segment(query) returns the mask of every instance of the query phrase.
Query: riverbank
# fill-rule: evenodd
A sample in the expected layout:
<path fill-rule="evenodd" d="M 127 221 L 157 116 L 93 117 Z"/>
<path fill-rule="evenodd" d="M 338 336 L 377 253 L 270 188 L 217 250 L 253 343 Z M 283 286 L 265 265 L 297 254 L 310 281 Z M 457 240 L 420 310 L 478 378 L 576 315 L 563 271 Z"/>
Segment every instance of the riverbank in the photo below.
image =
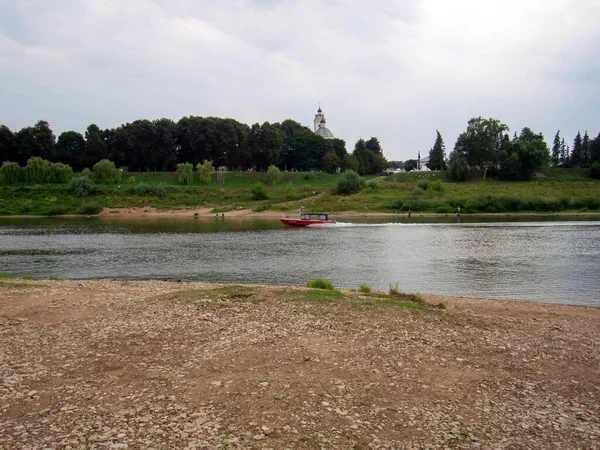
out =
<path fill-rule="evenodd" d="M 600 309 L 562 305 L 429 296 L 423 299 L 434 306 L 443 303 L 447 308 L 416 312 L 396 302 L 378 302 L 377 297 L 350 291 L 331 296 L 301 288 L 258 286 L 228 286 L 192 283 L 105 281 L 48 281 L 4 280 L 0 286 L 0 327 L 4 352 L 0 359 L 0 406 L 3 418 L 0 424 L 0 440 L 6 448 L 197 448 L 563 448 L 597 448 L 600 435 L 600 392 L 599 383 Z"/>

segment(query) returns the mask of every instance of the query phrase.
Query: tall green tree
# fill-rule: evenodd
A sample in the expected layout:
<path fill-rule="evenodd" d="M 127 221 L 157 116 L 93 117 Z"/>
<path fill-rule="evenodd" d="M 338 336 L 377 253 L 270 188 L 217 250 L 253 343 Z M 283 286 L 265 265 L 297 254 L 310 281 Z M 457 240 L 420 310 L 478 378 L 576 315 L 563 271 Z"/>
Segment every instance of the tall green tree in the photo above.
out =
<path fill-rule="evenodd" d="M 353 154 L 356 158 L 358 162 L 358 174 L 362 176 L 364 175 L 371 174 L 372 169 L 371 166 L 371 162 L 370 153 L 372 156 L 372 152 L 367 149 L 366 143 L 364 139 L 360 138 L 355 144 L 355 146 Z"/>
<path fill-rule="evenodd" d="M 248 147 L 250 151 L 251 159 L 253 163 L 258 170 L 265 170 L 271 165 L 278 165 L 282 145 L 284 138 L 284 134 L 268 122 L 264 122 L 262 125 L 254 124 L 251 129 L 248 139 Z"/>
<path fill-rule="evenodd" d="M 48 122 L 41 120 L 36 123 L 34 127 L 25 127 L 15 134 L 14 138 L 16 162 L 24 166 L 28 160 L 33 156 L 37 156 L 46 160 L 50 158 L 54 151 L 55 137 L 49 126 Z"/>
<path fill-rule="evenodd" d="M 358 161 L 355 155 L 347 153 L 343 158 L 342 161 L 342 172 L 350 171 L 357 172 L 359 165 Z"/>
<path fill-rule="evenodd" d="M 108 159 L 108 152 L 106 138 L 103 134 L 103 131 L 95 124 L 90 124 L 85 131 L 85 144 L 84 155 L 82 159 L 82 163 L 83 167 L 91 168 L 94 164 L 103 159 Z M 75 171 L 80 169 L 74 167 Z"/>
<path fill-rule="evenodd" d="M 456 149 L 450 153 L 449 158 L 449 175 L 452 180 L 460 182 L 468 180 L 471 173 L 468 163 L 467 157 L 465 155 L 462 151 Z"/>
<path fill-rule="evenodd" d="M 565 142 L 563 137 L 561 140 L 560 155 L 560 162 L 562 163 L 563 167 L 565 167 L 569 164 L 569 160 L 570 150 L 568 146 Z"/>
<path fill-rule="evenodd" d="M 503 143 L 507 141 L 504 134 L 510 129 L 505 124 L 496 119 L 477 117 L 469 120 L 466 131 L 459 135 L 454 149 L 462 152 L 466 157 L 469 165 L 472 167 L 478 166 L 484 170 L 483 178 L 486 179 L 488 166 L 497 164 L 499 160 L 499 153 Z"/>
<path fill-rule="evenodd" d="M 335 173 L 340 166 L 341 166 L 341 162 L 340 158 L 337 154 L 332 151 L 326 153 L 323 157 L 323 169 L 328 173 Z"/>
<path fill-rule="evenodd" d="M 382 154 L 382 149 L 379 140 L 375 137 L 371 137 L 370 139 L 365 142 L 366 148 L 375 154 Z"/>
<path fill-rule="evenodd" d="M 500 173 L 503 178 L 514 180 L 527 180 L 531 179 L 534 173 L 539 170 L 547 164 L 550 158 L 550 152 L 542 134 L 536 134 L 529 128 L 525 126 L 517 139 L 509 142 L 505 145 L 500 153 L 500 158 L 501 168 Z"/>
<path fill-rule="evenodd" d="M 588 167 L 590 163 L 590 141 L 589 136 L 587 130 L 586 130 L 583 137 L 582 142 L 581 152 L 582 156 L 582 166 L 584 167 Z"/>
<path fill-rule="evenodd" d="M 4 125 L 0 125 L 0 164 L 5 161 L 10 161 L 15 159 L 14 148 L 14 135 L 12 131 L 8 127 Z"/>
<path fill-rule="evenodd" d="M 590 147 L 590 159 L 591 163 L 596 162 L 600 162 L 600 132 L 596 138 L 591 140 Z"/>
<path fill-rule="evenodd" d="M 570 161 L 573 166 L 577 167 L 581 167 L 583 163 L 583 149 L 581 133 L 578 131 L 573 143 L 573 147 L 571 152 Z"/>
<path fill-rule="evenodd" d="M 70 166 L 76 171 L 81 171 L 84 167 L 83 163 L 85 152 L 85 140 L 81 133 L 74 131 L 67 131 L 60 134 L 56 143 L 52 160 L 56 162 L 60 162 Z"/>
<path fill-rule="evenodd" d="M 417 169 L 418 167 L 418 161 L 414 159 L 409 159 L 404 162 L 404 170 L 407 172 L 409 172 Z"/>
<path fill-rule="evenodd" d="M 435 140 L 434 145 L 430 150 L 429 155 L 429 162 L 425 165 L 431 170 L 446 170 L 447 168 L 445 150 L 445 146 L 440 132 L 436 130 L 437 135 Z"/>
<path fill-rule="evenodd" d="M 556 166 L 559 164 L 561 156 L 561 143 L 560 130 L 558 130 L 554 138 L 552 149 L 551 158 L 553 165 Z"/>

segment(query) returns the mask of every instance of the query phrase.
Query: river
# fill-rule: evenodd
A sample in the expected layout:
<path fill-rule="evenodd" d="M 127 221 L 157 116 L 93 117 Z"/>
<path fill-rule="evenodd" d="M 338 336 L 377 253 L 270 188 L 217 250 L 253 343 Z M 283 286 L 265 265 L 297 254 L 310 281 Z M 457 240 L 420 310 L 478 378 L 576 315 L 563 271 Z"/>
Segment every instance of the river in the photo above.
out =
<path fill-rule="evenodd" d="M 39 277 L 57 276 L 68 279 L 105 278 L 135 280 L 150 279 L 286 285 L 304 285 L 309 279 L 324 278 L 340 288 L 357 288 L 363 283 L 375 290 L 388 291 L 391 284 L 402 291 L 448 295 L 552 302 L 600 306 L 600 221 L 498 221 L 482 222 L 478 219 L 449 219 L 434 221 L 347 220 L 332 226 L 309 228 L 286 228 L 277 220 L 243 219 L 155 219 L 129 220 L 33 218 L 29 219 L 0 219 L 0 272 Z"/>

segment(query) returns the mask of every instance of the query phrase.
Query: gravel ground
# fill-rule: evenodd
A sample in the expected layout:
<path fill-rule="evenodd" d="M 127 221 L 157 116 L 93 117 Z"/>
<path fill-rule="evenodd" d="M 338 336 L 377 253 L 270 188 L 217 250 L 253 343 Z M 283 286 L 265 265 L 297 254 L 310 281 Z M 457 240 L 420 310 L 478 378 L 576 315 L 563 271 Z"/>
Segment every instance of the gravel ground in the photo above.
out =
<path fill-rule="evenodd" d="M 427 304 L 445 303 L 446 309 L 421 312 L 393 306 L 365 306 L 357 292 L 345 292 L 347 298 L 331 302 L 301 300 L 303 289 L 260 286 L 232 287 L 194 283 L 99 281 L 39 281 L 5 280 L 0 285 L 0 449 L 220 449 L 229 448 L 284 449 L 448 448 L 497 449 L 600 449 L 600 309 L 550 304 L 425 296 Z"/>

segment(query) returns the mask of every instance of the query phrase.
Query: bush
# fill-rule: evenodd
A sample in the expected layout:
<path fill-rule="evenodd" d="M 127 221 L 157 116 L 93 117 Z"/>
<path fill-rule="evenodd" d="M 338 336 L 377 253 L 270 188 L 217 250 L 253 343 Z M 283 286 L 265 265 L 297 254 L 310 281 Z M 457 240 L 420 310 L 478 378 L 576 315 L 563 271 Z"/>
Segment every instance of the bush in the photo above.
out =
<path fill-rule="evenodd" d="M 144 183 L 143 182 L 141 183 L 135 187 L 135 193 L 139 196 L 145 196 L 148 191 L 148 186 Z"/>
<path fill-rule="evenodd" d="M 93 175 L 92 171 L 88 168 L 84 168 L 82 172 L 81 171 L 81 176 L 87 177 L 87 178 L 91 180 L 93 179 Z"/>
<path fill-rule="evenodd" d="M 309 280 L 307 283 L 307 287 L 310 288 L 318 289 L 331 290 L 335 290 L 335 289 L 332 283 L 326 280 L 322 279 L 312 279 L 314 280 Z"/>
<path fill-rule="evenodd" d="M 93 215 L 98 214 L 102 211 L 103 207 L 95 203 L 90 203 L 86 202 L 81 205 L 79 209 L 78 207 L 77 213 L 83 215 Z"/>
<path fill-rule="evenodd" d="M 431 183 L 429 180 L 426 179 L 418 181 L 417 186 L 420 188 L 424 191 L 428 189 Z"/>
<path fill-rule="evenodd" d="M 51 216 L 58 215 L 64 215 L 68 213 L 68 208 L 64 205 L 60 204 L 56 204 L 51 206 L 46 214 Z"/>
<path fill-rule="evenodd" d="M 282 178 L 282 174 L 280 170 L 280 169 L 273 165 L 270 165 L 267 170 L 267 181 L 269 185 L 274 185 L 280 182 Z"/>
<path fill-rule="evenodd" d="M 348 170 L 341 175 L 338 181 L 336 188 L 336 193 L 340 195 L 348 195 L 360 192 L 366 185 L 366 183 L 364 179 L 360 177 L 357 173 L 351 170 Z"/>
<path fill-rule="evenodd" d="M 591 166 L 589 172 L 591 178 L 600 179 L 600 163 L 599 161 L 595 161 Z"/>
<path fill-rule="evenodd" d="M 467 161 L 466 157 L 461 153 L 456 150 L 450 154 L 449 163 L 449 175 L 452 180 L 457 181 L 466 181 L 470 176 L 471 172 L 469 167 Z"/>
<path fill-rule="evenodd" d="M 24 213 L 26 213 L 30 212 L 33 208 L 33 204 L 31 200 L 24 200 L 20 205 L 20 211 Z"/>
<path fill-rule="evenodd" d="M 127 181 L 128 184 L 135 184 L 136 179 L 135 176 L 130 176 Z"/>
<path fill-rule="evenodd" d="M 268 195 L 266 190 L 264 186 L 261 182 L 257 182 L 251 189 L 252 197 L 253 200 L 263 200 L 268 199 Z"/>
<path fill-rule="evenodd" d="M 71 179 L 67 187 L 68 192 L 77 197 L 84 197 L 90 194 L 93 189 L 92 181 L 86 176 L 79 176 Z"/>
<path fill-rule="evenodd" d="M 53 163 L 48 167 L 47 178 L 47 182 L 50 183 L 59 184 L 68 183 L 72 177 L 73 173 L 71 166 L 61 163 Z"/>
<path fill-rule="evenodd" d="M 35 184 L 40 184 L 46 182 L 50 165 L 50 162 L 40 157 L 33 157 L 28 160 L 27 165 L 25 168 L 25 177 L 28 183 Z"/>
<path fill-rule="evenodd" d="M 380 183 L 379 183 L 375 181 L 368 181 L 366 185 L 366 189 L 371 192 L 378 192 L 380 189 Z"/>
<path fill-rule="evenodd" d="M 166 198 L 167 196 L 167 190 L 164 184 L 162 183 L 161 183 L 153 189 L 153 193 L 157 197 L 162 200 Z"/>
<path fill-rule="evenodd" d="M 121 176 L 121 172 L 117 169 L 112 161 L 104 159 L 93 165 L 93 179 L 95 183 L 102 184 L 117 184 L 120 180 Z"/>
<path fill-rule="evenodd" d="M 22 181 L 23 177 L 23 171 L 18 163 L 14 162 L 4 161 L 0 170 L 0 183 L 7 184 L 12 184 L 17 183 Z"/>
<path fill-rule="evenodd" d="M 441 194 L 445 192 L 445 187 L 443 183 L 439 180 L 435 180 L 437 181 L 431 183 L 429 186 L 429 188 L 430 190 L 438 193 Z"/>
<path fill-rule="evenodd" d="M 362 293 L 369 293 L 371 292 L 371 288 L 367 285 L 363 284 L 359 287 L 359 291 Z"/>
<path fill-rule="evenodd" d="M 181 163 L 177 165 L 177 169 L 176 171 L 178 175 L 178 180 L 180 184 L 187 185 L 192 185 L 194 181 L 193 166 L 189 163 Z"/>

